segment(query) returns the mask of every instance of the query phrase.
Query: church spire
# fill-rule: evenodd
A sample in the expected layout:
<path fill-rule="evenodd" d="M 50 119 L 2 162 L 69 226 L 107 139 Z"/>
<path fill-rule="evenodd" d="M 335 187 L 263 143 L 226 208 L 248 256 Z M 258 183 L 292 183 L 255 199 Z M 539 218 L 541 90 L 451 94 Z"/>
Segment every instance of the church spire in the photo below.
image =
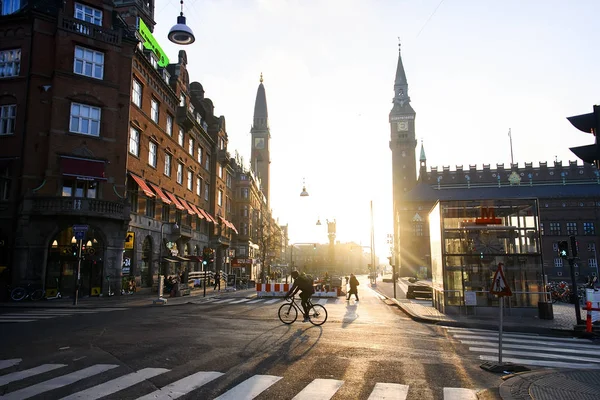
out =
<path fill-rule="evenodd" d="M 401 45 L 399 42 L 398 47 L 399 54 L 398 55 L 398 61 L 395 80 L 394 89 L 395 95 L 393 101 L 395 103 L 399 103 L 402 107 L 405 102 L 409 103 L 410 99 L 408 95 L 408 84 L 405 72 L 402 61 L 401 50 Z"/>
<path fill-rule="evenodd" d="M 427 168 L 426 157 L 423 142 L 423 140 L 421 140 L 420 160 L 419 161 L 420 166 L 419 173 L 419 181 L 423 182 L 426 178 L 427 172 Z"/>
<path fill-rule="evenodd" d="M 422 162 L 426 162 L 426 157 L 423 142 L 423 140 L 421 140 L 420 160 Z"/>
<path fill-rule="evenodd" d="M 253 128 L 260 129 L 268 129 L 268 113 L 267 106 L 265 89 L 263 83 L 263 75 L 261 71 L 260 79 L 260 83 L 257 92 L 255 103 L 254 113 Z"/>

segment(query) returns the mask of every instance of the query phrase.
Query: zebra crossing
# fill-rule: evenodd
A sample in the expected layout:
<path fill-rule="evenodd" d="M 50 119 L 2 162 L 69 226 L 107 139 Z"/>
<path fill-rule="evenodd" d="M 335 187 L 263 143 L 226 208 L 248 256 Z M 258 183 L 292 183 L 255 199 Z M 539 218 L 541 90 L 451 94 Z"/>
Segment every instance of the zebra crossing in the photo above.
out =
<path fill-rule="evenodd" d="M 194 304 L 205 305 L 219 304 L 222 305 L 231 305 L 235 304 L 240 305 L 248 304 L 255 305 L 263 305 L 282 304 L 287 301 L 282 298 L 241 298 L 237 297 L 229 298 L 220 298 L 216 297 L 214 298 L 202 299 L 194 302 Z M 327 305 L 330 304 L 346 304 L 346 300 L 344 297 L 330 298 L 323 298 L 313 297 L 311 300 L 313 304 Z M 361 299 L 360 303 L 367 304 L 374 299 L 368 299 L 366 301 Z M 386 297 L 380 295 L 376 297 L 377 301 L 378 301 Z M 354 304 L 354 299 L 350 301 Z"/>
<path fill-rule="evenodd" d="M 71 372 L 60 375 L 62 369 L 68 369 L 68 364 L 46 364 L 2 374 L 2 370 L 19 367 L 23 359 L 0 360 L 0 391 L 4 393 L 0 399 L 5 400 L 22 400 L 37 396 L 47 399 L 76 400 L 81 399 L 92 400 L 116 394 L 130 398 L 131 394 L 127 390 L 147 380 L 169 372 L 167 368 L 144 368 L 134 372 L 125 372 L 121 375 L 109 380 L 102 379 L 102 375 L 108 371 L 115 370 L 121 366 L 114 364 L 96 364 Z M 163 387 L 141 396 L 136 400 L 171 400 L 187 395 L 219 378 L 223 377 L 225 373 L 214 371 L 199 371 L 168 384 Z M 213 400 L 251 400 L 282 380 L 281 376 L 256 374 L 227 390 Z M 326 400 L 332 398 L 344 384 L 343 380 L 316 378 L 294 395 L 293 400 Z M 411 391 L 409 385 L 394 383 L 377 383 L 374 386 L 367 400 L 377 400 L 390 399 L 405 400 Z M 443 387 L 443 400 L 477 400 L 476 389 Z M 15 391 L 6 385 L 27 379 L 27 386 L 19 385 Z M 86 380 L 103 383 L 95 384 L 86 382 Z M 30 383 L 37 378 L 42 381 L 35 383 Z M 284 387 L 289 387 L 289 383 L 283 383 Z M 76 389 L 69 386 L 78 384 Z M 82 388 L 76 392 L 72 391 Z"/>
<path fill-rule="evenodd" d="M 538 367 L 592 369 L 600 369 L 600 345 L 586 339 L 551 337 L 532 334 L 508 333 L 504 332 L 502 336 L 502 361 L 518 364 Z M 469 351 L 478 354 L 481 361 L 498 361 L 499 344 L 498 339 L 498 332 L 494 331 L 462 328 L 445 327 L 446 331 L 453 337 L 468 347 Z"/>
<path fill-rule="evenodd" d="M 84 309 L 61 309 L 55 308 L 33 309 L 29 309 L 4 313 L 0 314 L 0 323 L 5 323 L 9 324 L 14 323 L 22 323 L 31 322 L 56 318 L 76 315 L 97 314 L 95 313 L 105 312 L 127 310 L 127 308 L 119 307 L 115 308 L 106 308 Z"/>

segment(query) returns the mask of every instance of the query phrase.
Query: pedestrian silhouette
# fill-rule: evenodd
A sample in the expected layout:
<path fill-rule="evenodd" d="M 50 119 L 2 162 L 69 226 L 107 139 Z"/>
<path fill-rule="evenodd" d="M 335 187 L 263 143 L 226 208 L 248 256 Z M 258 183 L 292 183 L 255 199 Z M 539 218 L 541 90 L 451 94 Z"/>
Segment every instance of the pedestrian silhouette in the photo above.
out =
<path fill-rule="evenodd" d="M 355 275 L 351 273 L 349 282 L 350 286 L 350 289 L 348 293 L 347 300 L 350 300 L 351 295 L 354 294 L 356 298 L 356 301 L 359 301 L 358 293 L 357 291 L 357 287 L 359 283 Z"/>
<path fill-rule="evenodd" d="M 217 287 L 220 292 L 220 289 L 221 277 L 219 272 L 216 272 L 214 279 L 215 279 L 215 284 L 213 290 L 217 290 Z"/>

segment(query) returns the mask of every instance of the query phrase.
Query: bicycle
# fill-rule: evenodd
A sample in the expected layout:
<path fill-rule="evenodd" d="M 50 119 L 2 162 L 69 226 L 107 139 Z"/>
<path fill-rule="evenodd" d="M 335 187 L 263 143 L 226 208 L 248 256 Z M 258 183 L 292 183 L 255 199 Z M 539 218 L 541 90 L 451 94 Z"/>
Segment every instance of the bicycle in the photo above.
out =
<path fill-rule="evenodd" d="M 28 298 L 33 301 L 37 301 L 43 299 L 45 294 L 41 288 L 33 288 L 31 282 L 25 286 L 20 286 L 16 287 L 10 291 L 10 296 L 12 300 L 18 302 L 24 300 Z"/>
<path fill-rule="evenodd" d="M 280 307 L 278 311 L 278 318 L 285 324 L 292 324 L 298 317 L 299 312 L 302 316 L 304 312 L 302 306 L 296 303 L 296 299 L 293 295 L 288 302 Z M 325 307 L 319 304 L 313 304 L 309 298 L 308 303 L 309 312 L 308 313 L 309 320 L 314 326 L 319 326 L 325 323 L 328 315 Z"/>

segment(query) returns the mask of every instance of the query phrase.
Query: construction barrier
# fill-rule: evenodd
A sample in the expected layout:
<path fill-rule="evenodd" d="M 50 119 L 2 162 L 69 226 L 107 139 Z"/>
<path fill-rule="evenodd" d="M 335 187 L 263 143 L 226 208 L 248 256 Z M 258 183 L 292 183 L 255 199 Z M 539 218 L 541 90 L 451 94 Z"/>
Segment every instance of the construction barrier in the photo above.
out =
<path fill-rule="evenodd" d="M 256 283 L 257 295 L 259 297 L 284 297 L 291 287 L 291 284 L 287 283 Z"/>

